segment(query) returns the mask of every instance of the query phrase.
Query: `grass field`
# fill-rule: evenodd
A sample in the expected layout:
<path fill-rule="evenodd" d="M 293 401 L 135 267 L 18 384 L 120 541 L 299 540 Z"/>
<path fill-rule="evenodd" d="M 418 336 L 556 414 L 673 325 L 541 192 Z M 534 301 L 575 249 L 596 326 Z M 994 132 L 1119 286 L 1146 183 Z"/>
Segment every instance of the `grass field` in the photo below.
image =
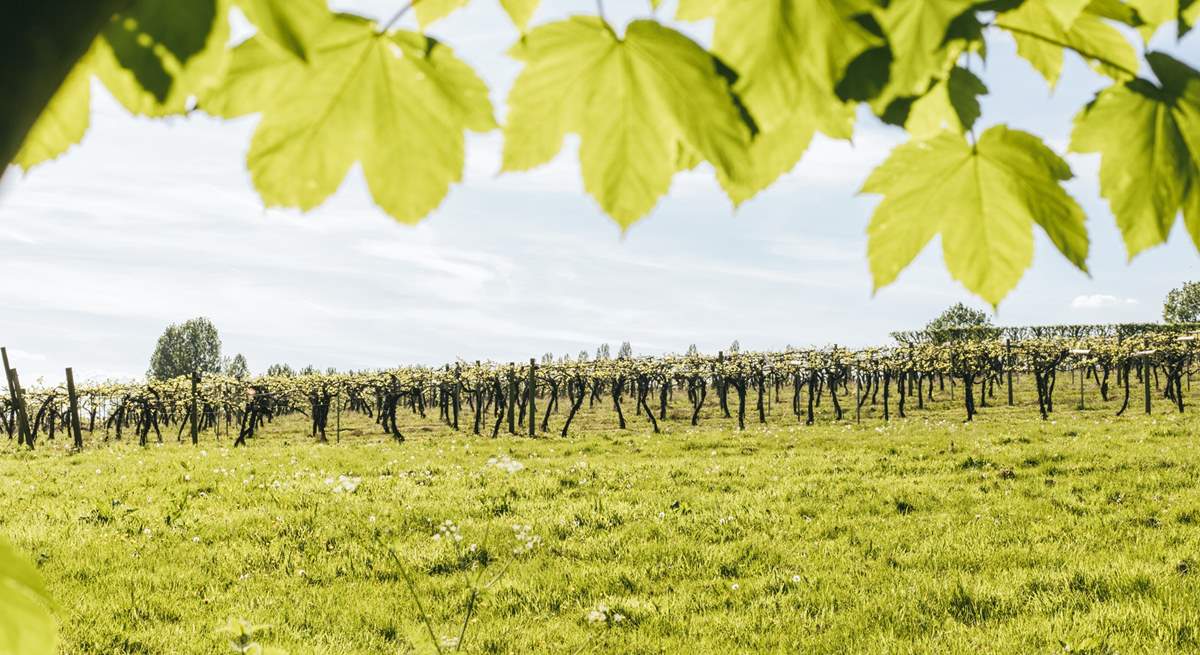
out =
<path fill-rule="evenodd" d="M 342 444 L 311 444 L 302 418 L 282 418 L 246 449 L 230 450 L 207 434 L 201 446 L 97 444 L 74 456 L 53 445 L 31 453 L 0 445 L 0 529 L 38 564 L 59 603 L 65 653 L 229 653 L 227 639 L 214 631 L 232 617 L 270 625 L 259 641 L 296 653 L 431 653 L 454 650 L 476 579 L 481 585 L 461 650 L 492 653 L 717 653 L 771 652 L 838 653 L 1167 653 L 1200 651 L 1200 499 L 1195 435 L 1200 425 L 1191 413 L 1113 418 L 1110 408 L 1079 412 L 1064 403 L 1053 421 L 1042 422 L 1030 407 L 988 409 L 974 424 L 963 424 L 957 405 L 917 413 L 904 421 L 803 425 L 778 415 L 739 434 L 728 420 L 672 421 L 660 436 L 632 417 L 629 431 L 614 430 L 606 415 L 586 416 L 571 438 L 484 438 L 452 432 L 429 420 L 402 445 L 387 441 L 367 419 L 346 416 Z M 407 573 L 434 628 L 432 639 L 404 578 Z"/>

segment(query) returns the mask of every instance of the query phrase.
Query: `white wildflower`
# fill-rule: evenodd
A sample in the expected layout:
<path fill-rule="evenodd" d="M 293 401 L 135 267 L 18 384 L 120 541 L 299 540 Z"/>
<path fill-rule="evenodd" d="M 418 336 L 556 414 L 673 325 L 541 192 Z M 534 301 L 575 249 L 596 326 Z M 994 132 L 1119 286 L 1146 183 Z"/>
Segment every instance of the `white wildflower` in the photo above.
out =
<path fill-rule="evenodd" d="M 510 474 L 517 473 L 525 468 L 524 464 L 516 460 L 505 454 L 498 457 L 492 457 L 488 459 L 486 465 L 492 467 L 498 468 L 505 471 Z"/>

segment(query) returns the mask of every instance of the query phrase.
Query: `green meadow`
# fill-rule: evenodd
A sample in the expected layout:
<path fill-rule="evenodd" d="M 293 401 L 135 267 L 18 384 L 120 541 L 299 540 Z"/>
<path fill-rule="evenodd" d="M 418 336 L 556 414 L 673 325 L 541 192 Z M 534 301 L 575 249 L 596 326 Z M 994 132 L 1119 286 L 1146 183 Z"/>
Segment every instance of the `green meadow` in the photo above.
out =
<path fill-rule="evenodd" d="M 231 618 L 260 625 L 250 642 L 292 653 L 847 653 L 1174 653 L 1200 650 L 1200 493 L 1193 414 L 1113 415 L 1112 408 L 1077 410 L 1064 401 L 1052 420 L 1043 422 L 1029 406 L 989 408 L 969 425 L 950 403 L 886 423 L 875 417 L 804 426 L 773 403 L 771 420 L 739 432 L 732 420 L 707 416 L 697 428 L 675 419 L 657 436 L 639 419 L 618 431 L 607 411 L 588 412 L 571 437 L 481 437 L 451 430 L 430 419 L 408 425 L 406 443 L 391 442 L 365 417 L 346 414 L 337 444 L 315 445 L 302 416 L 277 419 L 243 449 L 205 433 L 199 446 L 169 441 L 144 448 L 91 434 L 82 454 L 48 442 L 32 453 L 7 444 L 0 460 L 0 529 L 39 567 L 58 606 L 64 653 L 230 653 L 229 637 L 217 631 Z"/>

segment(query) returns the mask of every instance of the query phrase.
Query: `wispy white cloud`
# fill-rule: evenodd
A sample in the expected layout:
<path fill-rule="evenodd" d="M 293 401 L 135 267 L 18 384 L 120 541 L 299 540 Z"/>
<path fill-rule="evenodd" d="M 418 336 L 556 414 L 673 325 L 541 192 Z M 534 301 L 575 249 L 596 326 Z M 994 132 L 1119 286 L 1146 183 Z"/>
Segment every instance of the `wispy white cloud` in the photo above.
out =
<path fill-rule="evenodd" d="M 1140 303 L 1137 299 L 1106 294 L 1088 294 L 1076 296 L 1071 302 L 1072 309 L 1081 309 L 1086 310 L 1135 306 Z"/>

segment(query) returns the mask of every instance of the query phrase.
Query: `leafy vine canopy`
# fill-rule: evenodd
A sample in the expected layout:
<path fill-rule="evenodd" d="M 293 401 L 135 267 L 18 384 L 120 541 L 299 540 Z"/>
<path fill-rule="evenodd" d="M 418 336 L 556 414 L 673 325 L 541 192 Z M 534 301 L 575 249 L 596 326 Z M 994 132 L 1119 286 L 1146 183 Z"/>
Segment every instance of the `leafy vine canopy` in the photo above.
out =
<path fill-rule="evenodd" d="M 361 166 L 374 202 L 397 220 L 412 224 L 430 215 L 463 175 L 467 132 L 503 131 L 502 173 L 540 167 L 558 155 L 568 134 L 576 135 L 583 188 L 623 230 L 652 212 L 669 190 L 674 174 L 707 164 L 734 207 L 750 199 L 797 165 L 816 133 L 850 141 L 862 108 L 910 135 L 864 182 L 862 193 L 880 196 L 868 227 L 868 265 L 876 288 L 890 284 L 937 235 L 951 276 L 994 306 L 1010 293 L 1032 262 L 1034 234 L 1041 230 L 1068 261 L 1086 274 L 1090 242 L 1084 212 L 1062 185 L 1075 176 L 1067 162 L 1038 136 L 999 124 L 977 129 L 990 41 L 1008 39 L 1051 88 L 1061 81 L 1065 57 L 1082 58 L 1106 83 L 1074 117 L 1068 151 L 1099 156 L 1099 188 L 1123 236 L 1129 258 L 1165 241 L 1179 218 L 1200 248 L 1200 73 L 1188 63 L 1146 45 L 1161 30 L 1184 40 L 1200 16 L 1200 0 L 676 0 L 646 0 L 645 17 L 620 26 L 605 21 L 602 0 L 593 14 L 539 21 L 540 0 L 410 0 L 384 21 L 330 10 L 323 0 L 58 0 L 77 20 L 63 22 L 35 7 L 5 27 L 38 45 L 53 40 L 13 82 L 16 93 L 0 129 L 6 161 L 26 171 L 65 153 L 88 129 L 91 90 L 96 79 L 131 113 L 154 118 L 200 111 L 217 117 L 261 116 L 245 160 L 254 186 L 266 205 L 312 210 L 334 193 L 355 163 Z M 512 44 L 506 53 L 522 67 L 507 96 L 503 125 L 497 119 L 486 82 L 436 34 L 438 21 L 472 2 L 498 2 L 511 21 Z M 257 30 L 239 43 L 230 38 L 230 12 L 239 11 Z M 679 29 L 694 21 L 712 28 L 704 44 Z M 397 28 L 410 11 L 418 29 Z"/>

